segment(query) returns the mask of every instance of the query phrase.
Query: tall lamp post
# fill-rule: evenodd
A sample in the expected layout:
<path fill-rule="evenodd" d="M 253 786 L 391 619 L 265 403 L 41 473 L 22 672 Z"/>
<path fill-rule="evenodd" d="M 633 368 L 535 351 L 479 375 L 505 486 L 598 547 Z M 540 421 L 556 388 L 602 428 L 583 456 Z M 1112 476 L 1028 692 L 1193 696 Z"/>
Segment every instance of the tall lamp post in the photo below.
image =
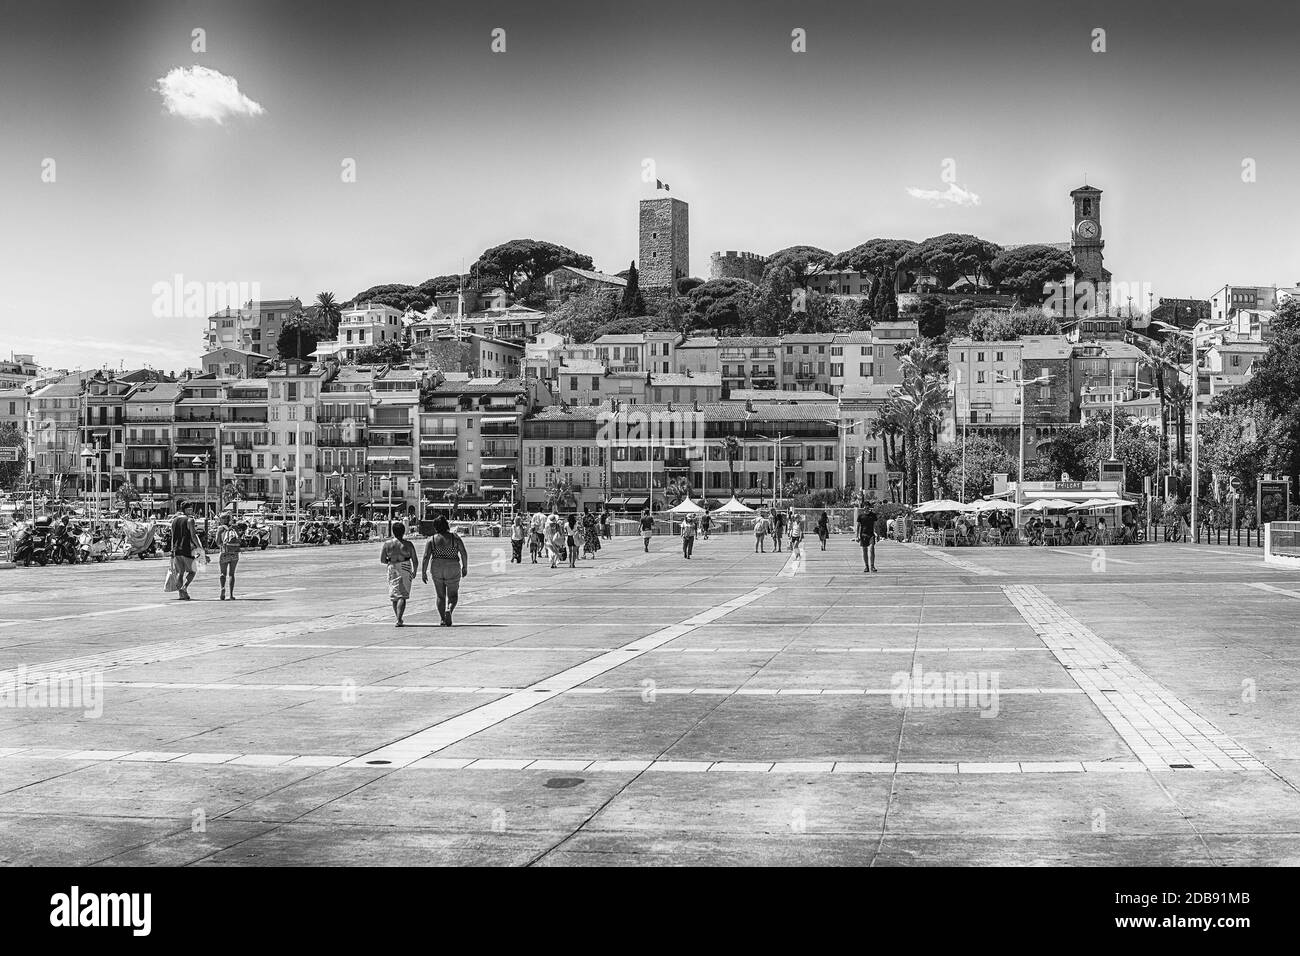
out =
<path fill-rule="evenodd" d="M 288 519 L 287 505 L 288 479 L 289 474 L 287 469 L 279 465 L 273 465 L 270 470 L 272 474 L 277 474 L 281 477 L 282 489 L 282 514 L 286 536 L 286 544 L 289 544 L 290 526 Z"/>
<path fill-rule="evenodd" d="M 1019 467 L 1016 494 L 1017 513 L 1016 518 L 1016 528 L 1020 527 L 1022 517 L 1021 508 L 1023 499 L 1025 427 L 1025 398 L 1024 389 L 1027 384 L 1044 384 L 1050 382 L 1050 374 L 1029 380 L 999 376 L 994 380 L 1000 383 L 1011 383 L 1019 389 Z"/>
<path fill-rule="evenodd" d="M 844 491 L 847 487 L 847 449 L 846 434 L 852 432 L 857 425 L 866 423 L 869 419 L 861 419 L 851 422 L 841 422 L 830 420 L 824 420 L 826 424 L 836 427 L 838 431 L 840 462 L 840 488 Z M 863 476 L 861 485 L 865 486 L 865 474 Z"/>
<path fill-rule="evenodd" d="M 762 440 L 773 443 L 774 454 L 773 473 L 773 499 L 772 506 L 774 510 L 779 506 L 777 497 L 779 484 L 779 472 L 781 444 L 786 441 L 796 436 L 790 435 L 767 436 L 762 434 L 755 436 Z"/>
<path fill-rule="evenodd" d="M 91 449 L 90 444 L 83 444 L 80 454 L 83 465 L 82 484 L 83 490 L 86 483 L 86 473 L 92 470 L 92 460 L 97 464 L 98 455 L 96 451 Z M 97 497 L 98 489 L 98 469 L 94 467 L 95 481 L 95 492 Z M 88 503 L 86 506 L 88 516 L 93 514 Z"/>
<path fill-rule="evenodd" d="M 1151 324 L 1160 326 L 1166 333 L 1177 335 L 1191 342 L 1190 372 L 1191 384 L 1191 517 L 1192 533 L 1199 536 L 1198 522 L 1198 425 L 1199 359 L 1197 348 L 1200 341 L 1214 336 L 1219 331 L 1215 329 L 1205 330 L 1198 334 L 1194 330 L 1190 332 L 1164 322 L 1158 321 Z"/>
<path fill-rule="evenodd" d="M 208 465 L 210 461 L 210 456 L 206 453 L 192 457 L 192 464 L 197 468 L 201 468 L 203 475 L 204 525 L 204 532 L 206 537 L 208 530 L 209 519 L 208 502 L 209 481 L 207 471 Z"/>

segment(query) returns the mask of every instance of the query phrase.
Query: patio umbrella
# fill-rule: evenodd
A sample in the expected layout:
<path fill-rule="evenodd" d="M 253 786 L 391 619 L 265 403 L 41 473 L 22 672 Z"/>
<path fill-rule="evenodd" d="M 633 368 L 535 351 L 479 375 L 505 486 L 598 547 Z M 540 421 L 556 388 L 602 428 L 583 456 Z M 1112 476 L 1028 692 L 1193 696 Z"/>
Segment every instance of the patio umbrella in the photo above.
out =
<path fill-rule="evenodd" d="M 669 513 L 678 514 L 699 514 L 703 513 L 705 509 L 696 504 L 689 498 L 686 498 L 680 503 L 671 509 Z"/>
<path fill-rule="evenodd" d="M 1099 508 L 1108 508 L 1117 507 L 1123 504 L 1123 500 L 1112 498 L 1095 498 L 1080 503 L 1073 506 L 1072 510 L 1077 510 L 1081 511 Z"/>
<path fill-rule="evenodd" d="M 951 499 L 937 499 L 925 502 L 915 509 L 916 514 L 926 514 L 938 512 L 966 512 L 972 507 Z"/>
<path fill-rule="evenodd" d="M 1059 499 L 1040 499 L 1025 505 L 1019 510 L 1026 511 L 1042 512 L 1050 510 L 1059 510 L 1072 508 L 1076 503 Z"/>
<path fill-rule="evenodd" d="M 742 503 L 734 497 L 726 503 L 713 510 L 713 514 L 740 514 L 747 515 L 754 514 L 755 511 Z"/>
<path fill-rule="evenodd" d="M 990 511 L 999 511 L 1003 510 L 1012 511 L 1017 510 L 1014 502 L 998 499 L 992 500 L 983 500 L 975 502 L 970 505 L 970 510 L 978 513 L 982 513 Z"/>

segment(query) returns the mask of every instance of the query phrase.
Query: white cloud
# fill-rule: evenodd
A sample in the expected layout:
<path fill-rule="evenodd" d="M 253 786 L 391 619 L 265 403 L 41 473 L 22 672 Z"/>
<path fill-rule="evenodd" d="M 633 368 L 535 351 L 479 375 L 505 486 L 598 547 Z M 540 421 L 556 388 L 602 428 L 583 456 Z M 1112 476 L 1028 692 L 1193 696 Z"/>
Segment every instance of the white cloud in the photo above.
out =
<path fill-rule="evenodd" d="M 947 190 L 927 190 L 914 187 L 907 187 L 906 192 L 914 198 L 927 201 L 937 206 L 951 205 L 966 206 L 979 206 L 981 201 L 978 195 L 954 183 L 949 183 Z"/>
<path fill-rule="evenodd" d="M 161 93 L 167 113 L 196 122 L 211 121 L 219 125 L 230 115 L 258 116 L 266 112 L 262 106 L 240 92 L 237 80 L 218 71 L 197 65 L 190 67 L 176 67 L 158 80 L 155 88 Z"/>

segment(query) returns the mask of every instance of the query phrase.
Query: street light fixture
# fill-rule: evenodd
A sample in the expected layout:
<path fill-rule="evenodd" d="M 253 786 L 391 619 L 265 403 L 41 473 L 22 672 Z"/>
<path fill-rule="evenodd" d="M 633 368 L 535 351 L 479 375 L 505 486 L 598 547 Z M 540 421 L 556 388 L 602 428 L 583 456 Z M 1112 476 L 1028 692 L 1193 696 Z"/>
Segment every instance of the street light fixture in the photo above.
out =
<path fill-rule="evenodd" d="M 784 434 L 775 436 L 768 436 L 760 434 L 755 437 L 773 444 L 774 451 L 773 474 L 773 499 L 772 506 L 774 510 L 778 507 L 778 470 L 780 462 L 780 450 L 782 443 L 797 436 Z"/>
<path fill-rule="evenodd" d="M 1198 534 L 1198 444 L 1199 357 L 1196 351 L 1199 341 L 1210 338 L 1219 333 L 1220 329 L 1206 329 L 1199 333 L 1195 331 L 1187 331 L 1163 321 L 1157 321 L 1151 324 L 1160 326 L 1166 333 L 1173 334 L 1191 341 L 1191 351 L 1190 364 L 1192 420 L 1191 449 L 1191 522 L 1193 534 Z"/>
<path fill-rule="evenodd" d="M 1019 528 L 1022 518 L 1021 508 L 1023 499 L 1024 469 L 1024 451 L 1025 439 L 1024 430 L 1025 422 L 1024 418 L 1025 402 L 1024 387 L 1030 384 L 1042 384 L 1050 382 L 1051 375 L 1043 375 L 1034 379 L 1026 380 L 1018 378 L 1008 378 L 1004 376 L 996 376 L 995 381 L 999 383 L 1011 383 L 1017 386 L 1019 390 L 1019 470 L 1016 491 L 1016 502 L 1017 506 L 1016 521 L 1016 527 Z"/>

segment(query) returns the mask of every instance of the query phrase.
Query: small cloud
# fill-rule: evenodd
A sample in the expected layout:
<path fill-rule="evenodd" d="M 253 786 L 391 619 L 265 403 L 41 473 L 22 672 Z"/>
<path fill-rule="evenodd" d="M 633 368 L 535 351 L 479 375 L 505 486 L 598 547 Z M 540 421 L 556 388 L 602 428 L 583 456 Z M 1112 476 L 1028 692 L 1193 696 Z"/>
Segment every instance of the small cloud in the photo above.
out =
<path fill-rule="evenodd" d="M 980 196 L 954 183 L 949 183 L 947 190 L 927 190 L 914 187 L 907 187 L 906 192 L 914 198 L 927 201 L 937 206 L 951 205 L 966 206 L 977 206 L 981 204 Z"/>
<path fill-rule="evenodd" d="M 176 67 L 158 80 L 155 88 L 161 93 L 167 113 L 196 122 L 211 121 L 219 125 L 230 115 L 258 116 L 266 112 L 262 106 L 240 92 L 237 80 L 218 71 L 197 65 L 190 67 Z"/>

